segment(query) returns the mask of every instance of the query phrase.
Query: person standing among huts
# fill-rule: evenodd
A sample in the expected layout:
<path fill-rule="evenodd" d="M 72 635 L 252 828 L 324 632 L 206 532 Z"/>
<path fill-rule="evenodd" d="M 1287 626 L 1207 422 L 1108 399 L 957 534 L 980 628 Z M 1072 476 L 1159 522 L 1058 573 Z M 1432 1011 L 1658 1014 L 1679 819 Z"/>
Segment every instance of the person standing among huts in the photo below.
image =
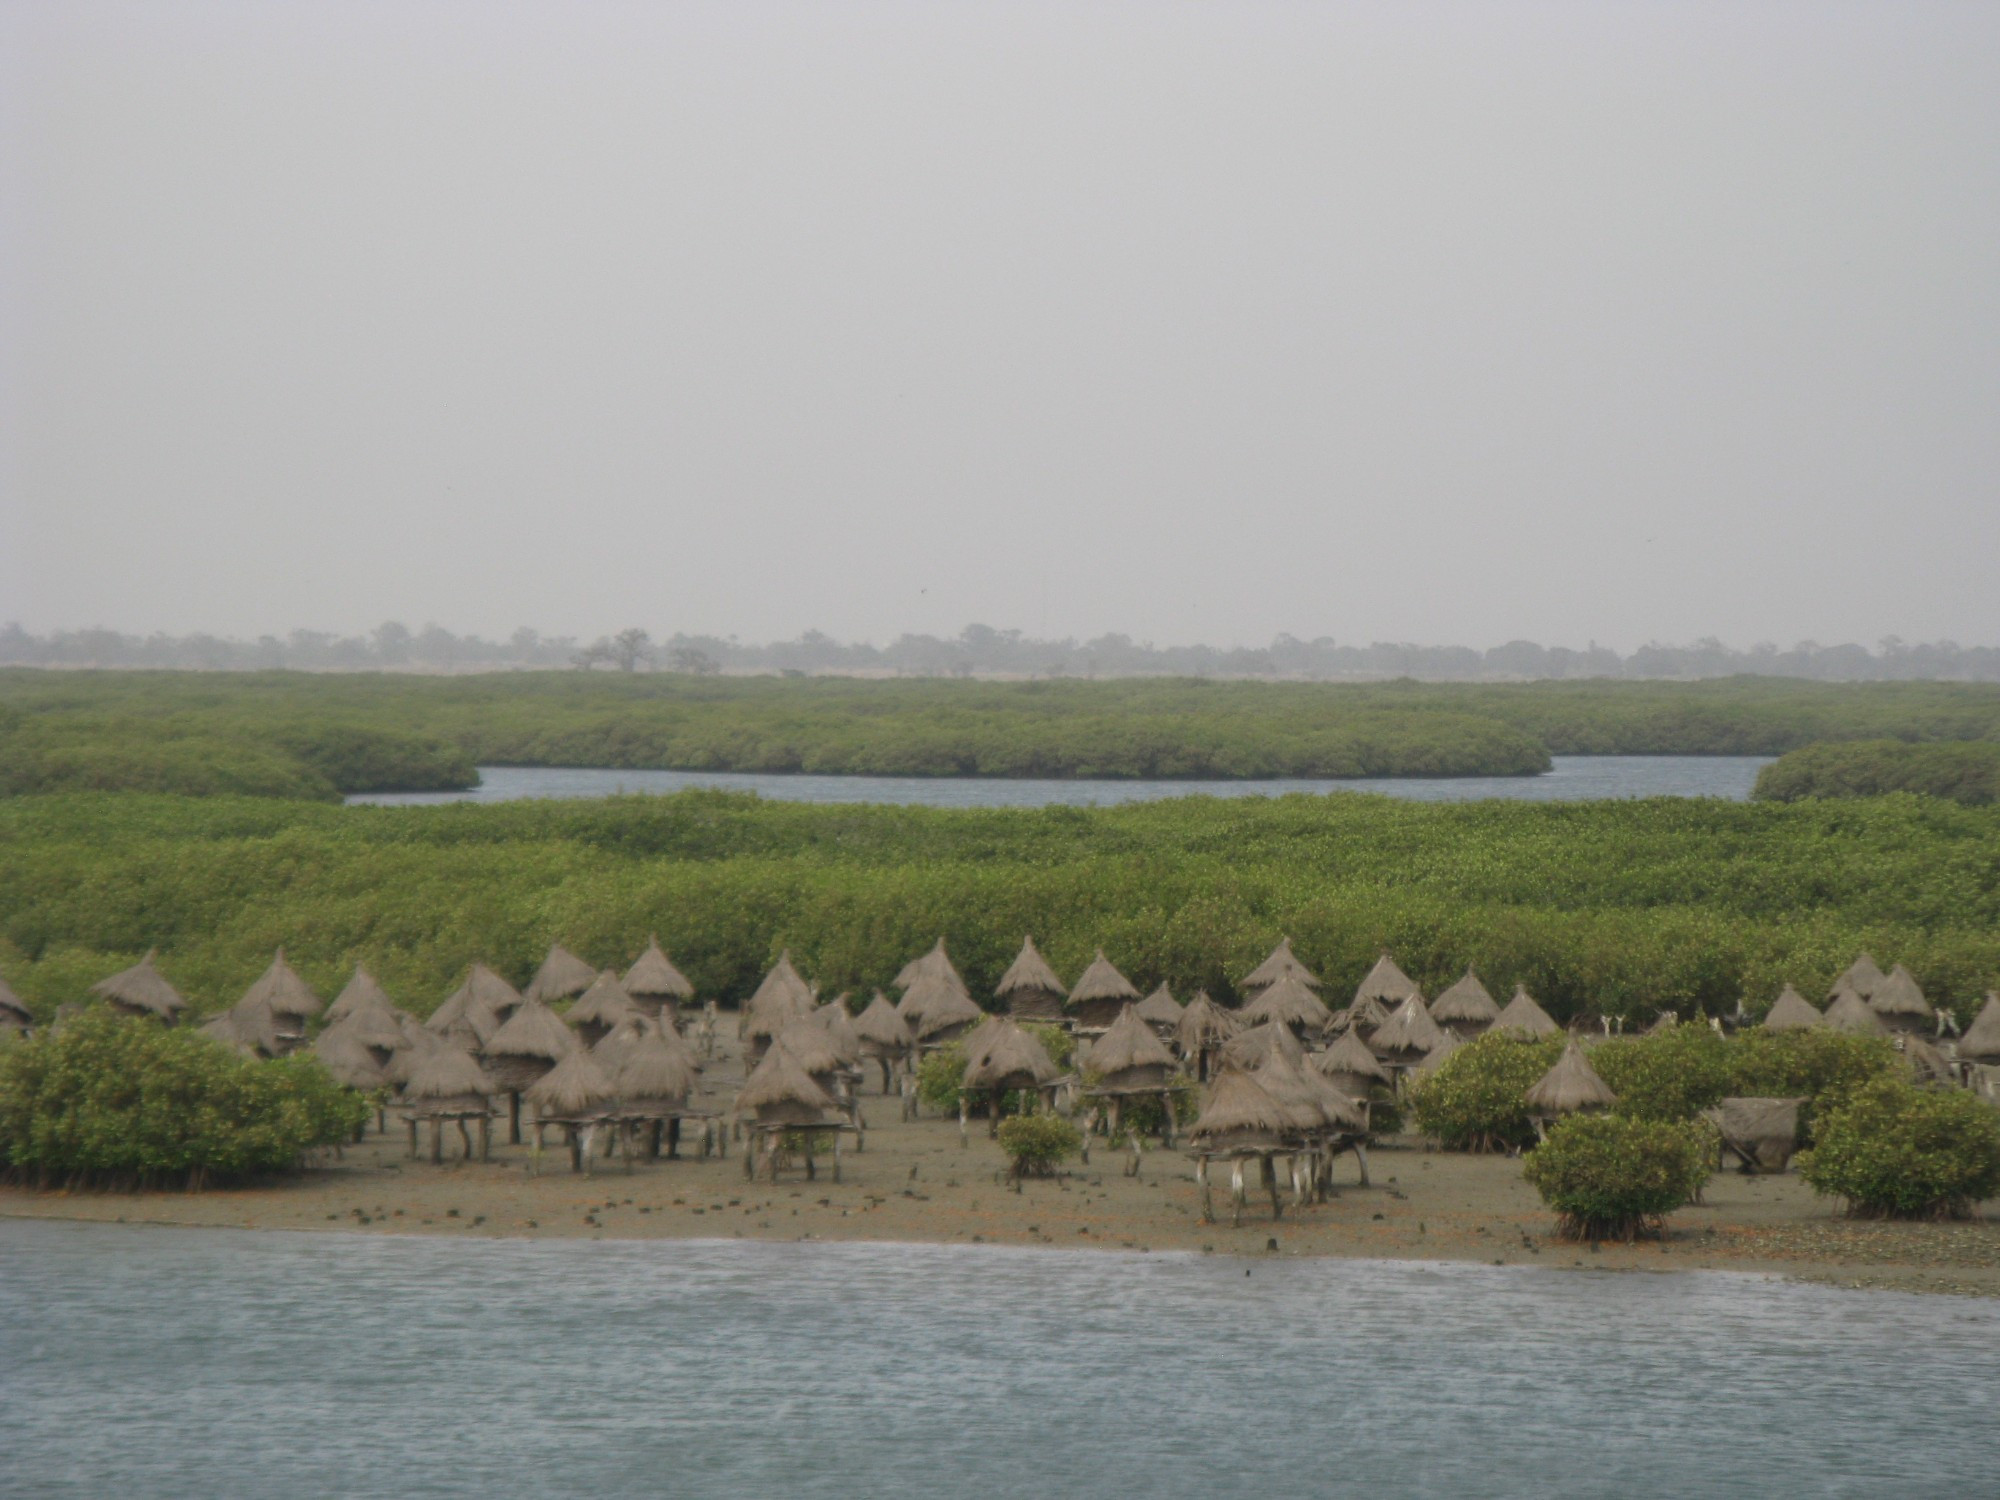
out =
<path fill-rule="evenodd" d="M 1211 1065 L 1227 1041 L 1241 1030 L 1243 1024 L 1235 1013 L 1216 1004 L 1205 990 L 1199 990 L 1184 1011 L 1177 1025 L 1175 1039 L 1181 1056 L 1193 1069 L 1196 1082 L 1208 1083 L 1212 1070 Z"/>
<path fill-rule="evenodd" d="M 605 969 L 596 977 L 563 1018 L 589 1048 L 593 1046 L 620 1024 L 643 1013 L 625 990 L 618 974 L 613 969 Z"/>
<path fill-rule="evenodd" d="M 572 1052 L 580 1049 L 577 1040 L 545 1002 L 526 996 L 510 1017 L 497 1029 L 480 1049 L 481 1059 L 498 1092 L 508 1094 L 509 1144 L 520 1145 L 520 1108 L 523 1094 Z"/>
<path fill-rule="evenodd" d="M 1266 959 L 1238 982 L 1237 989 L 1248 1001 L 1282 979 L 1291 978 L 1316 993 L 1323 983 L 1293 952 L 1290 938 L 1286 935 Z"/>
<path fill-rule="evenodd" d="M 1067 989 L 1028 936 L 1024 938 L 1020 952 L 996 985 L 995 995 L 1007 1014 L 1017 1021 L 1063 1022 Z"/>
<path fill-rule="evenodd" d="M 1791 985 L 1786 984 L 1760 1024 L 1762 1029 L 1778 1032 L 1825 1028 L 1825 1017 Z"/>
<path fill-rule="evenodd" d="M 1088 1046 L 1081 1061 L 1087 1099 L 1104 1104 L 1106 1137 L 1115 1146 L 1123 1133 L 1126 1101 L 1134 1099 L 1154 1099 L 1160 1108 L 1162 1144 L 1169 1149 L 1174 1145 L 1176 1096 L 1178 1087 L 1176 1058 L 1141 1018 L 1135 1005 L 1127 1004 L 1110 1027 Z M 1137 1175 L 1141 1145 L 1136 1129 L 1131 1136 L 1131 1155 L 1125 1175 Z M 1087 1136 L 1099 1115 L 1094 1106 L 1084 1128 Z"/>
<path fill-rule="evenodd" d="M 533 1110 L 538 1153 L 543 1129 L 551 1124 L 563 1127 L 573 1173 L 589 1173 L 596 1131 L 609 1120 L 619 1097 L 614 1083 L 585 1048 L 575 1047 L 525 1090 L 525 1098 Z"/>
<path fill-rule="evenodd" d="M 1429 1008 L 1431 1019 L 1461 1042 L 1472 1040 L 1492 1027 L 1500 1013 L 1500 1008 L 1473 969 L 1469 965 L 1463 976 L 1445 990 Z"/>
<path fill-rule="evenodd" d="M 1561 1030 L 1551 1017 L 1529 994 L 1523 985 L 1517 983 L 1514 993 L 1509 1002 L 1501 1011 L 1490 1030 L 1517 1033 L 1531 1038 L 1555 1035 Z"/>
<path fill-rule="evenodd" d="M 743 1007 L 739 1022 L 739 1037 L 744 1041 L 745 1068 L 754 1068 L 771 1042 L 791 1021 L 810 1015 L 817 1005 L 813 990 L 793 964 L 789 950 L 785 948 Z"/>
<path fill-rule="evenodd" d="M 982 1096 L 988 1104 L 989 1136 L 997 1134 L 1008 1093 L 1025 1093 L 1024 1110 L 1053 1104 L 1052 1094 L 1064 1076 L 1040 1041 L 1007 1016 L 988 1016 L 965 1040 L 966 1063 L 959 1090 L 961 1145 L 968 1144 L 969 1101 Z"/>
<path fill-rule="evenodd" d="M 489 1153 L 491 1108 L 489 1100 L 499 1089 L 470 1055 L 440 1040 L 416 1060 L 402 1092 L 401 1105 L 408 1121 L 411 1159 L 417 1156 L 419 1121 L 430 1122 L 430 1160 L 435 1164 L 442 1161 L 442 1127 L 445 1120 L 456 1121 L 464 1146 L 464 1158 L 470 1160 L 473 1148 L 466 1122 L 477 1119 L 480 1123 L 480 1156 L 483 1161 Z"/>
<path fill-rule="evenodd" d="M 1235 1014 L 1245 1027 L 1268 1023 L 1286 1026 L 1301 1040 L 1316 1040 L 1326 1033 L 1333 1021 L 1332 1013 L 1316 993 L 1295 975 L 1285 974 L 1263 988 Z"/>
<path fill-rule="evenodd" d="M 550 1005 L 560 1000 L 582 994 L 597 978 L 597 970 L 559 944 L 553 944 L 522 997 Z"/>
<path fill-rule="evenodd" d="M 1072 987 L 1066 1003 L 1066 1013 L 1072 1028 L 1081 1034 L 1089 1035 L 1103 1032 L 1114 1022 L 1125 1004 L 1141 1001 L 1142 993 L 1107 958 L 1100 947 L 1090 964 Z"/>
<path fill-rule="evenodd" d="M 772 1043 L 750 1074 L 734 1103 L 739 1120 L 747 1115 L 750 1142 L 744 1153 L 744 1177 L 753 1179 L 760 1168 L 767 1167 L 774 1183 L 789 1146 L 795 1144 L 803 1157 L 809 1181 L 816 1176 L 815 1157 L 820 1139 L 832 1135 L 834 1181 L 840 1181 L 840 1132 L 852 1127 L 837 1115 L 837 1105 L 780 1040 Z"/>
<path fill-rule="evenodd" d="M 171 1025 L 180 1019 L 189 1004 L 156 968 L 157 949 L 150 949 L 138 963 L 91 986 L 91 992 L 105 999 L 115 1009 L 126 1014 L 149 1017 Z"/>
<path fill-rule="evenodd" d="M 909 1027 L 881 991 L 877 990 L 866 1008 L 855 1019 L 853 1024 L 864 1058 L 874 1059 L 880 1067 L 884 1097 L 895 1091 L 895 1078 L 907 1065 L 916 1043 Z"/>
<path fill-rule="evenodd" d="M 635 1005 L 652 1018 L 679 1029 L 679 1005 L 694 998 L 695 992 L 691 983 L 672 962 L 661 947 L 656 935 L 649 935 L 649 946 L 630 967 L 623 978 L 623 988 Z"/>
<path fill-rule="evenodd" d="M 1571 1038 L 1559 1060 L 1526 1092 L 1525 1103 L 1540 1135 L 1553 1120 L 1568 1114 L 1609 1109 L 1617 1104 L 1617 1096 L 1591 1065 L 1578 1041 Z"/>

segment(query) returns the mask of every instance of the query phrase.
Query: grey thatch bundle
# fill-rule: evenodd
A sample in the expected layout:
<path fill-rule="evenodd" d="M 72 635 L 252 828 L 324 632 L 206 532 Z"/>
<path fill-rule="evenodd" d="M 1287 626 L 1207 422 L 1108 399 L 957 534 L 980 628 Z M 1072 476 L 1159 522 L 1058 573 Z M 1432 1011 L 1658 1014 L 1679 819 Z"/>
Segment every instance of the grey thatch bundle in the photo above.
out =
<path fill-rule="evenodd" d="M 1897 963 L 1884 980 L 1865 996 L 1871 1008 L 1893 1026 L 1919 1025 L 1932 1019 L 1934 1012 L 1914 978 L 1903 964 Z"/>
<path fill-rule="evenodd" d="M 1082 1060 L 1084 1070 L 1099 1075 L 1098 1093 L 1163 1088 L 1177 1066 L 1175 1058 L 1151 1027 L 1140 1016 L 1138 1008 L 1128 1003 L 1111 1026 L 1091 1043 Z"/>
<path fill-rule="evenodd" d="M 1830 1005 L 1843 990 L 1851 990 L 1865 1000 L 1870 998 L 1887 977 L 1868 953 L 1864 952 L 1830 985 L 1827 998 Z"/>
<path fill-rule="evenodd" d="M 104 998 L 119 1009 L 138 1014 L 150 1015 L 169 1022 L 174 1021 L 187 1006 L 187 1002 L 155 967 L 157 949 L 149 949 L 140 962 L 93 985 L 92 992 Z"/>
<path fill-rule="evenodd" d="M 927 972 L 916 980 L 897 1006 L 897 1011 L 918 1043 L 950 1040 L 981 1021 L 985 1014 L 970 996 L 935 973 Z"/>
<path fill-rule="evenodd" d="M 581 1050 L 575 1037 L 549 1007 L 538 999 L 525 999 L 512 1015 L 479 1049 L 485 1064 L 508 1089 L 520 1090 L 575 1051 Z"/>
<path fill-rule="evenodd" d="M 1517 1032 L 1532 1037 L 1553 1035 L 1561 1030 L 1553 1020 L 1528 993 L 1523 985 L 1517 985 L 1514 994 L 1495 1020 L 1491 1029 Z"/>
<path fill-rule="evenodd" d="M 1746 1163 L 1761 1170 L 1783 1171 L 1797 1147 L 1799 1098 L 1727 1097 L 1700 1115 L 1716 1127 L 1725 1146 Z"/>
<path fill-rule="evenodd" d="M 760 1123 L 792 1125 L 825 1124 L 827 1115 L 836 1109 L 836 1102 L 779 1040 L 772 1044 L 749 1076 L 735 1103 L 736 1113 L 753 1115 Z"/>
<path fill-rule="evenodd" d="M 1591 1066 L 1581 1046 L 1573 1038 L 1567 1045 L 1561 1058 L 1526 1092 L 1525 1101 L 1531 1113 L 1544 1119 L 1587 1110 L 1610 1108 L 1616 1104 L 1617 1096 Z"/>
<path fill-rule="evenodd" d="M 403 1087 L 403 1100 L 415 1115 L 447 1115 L 485 1112 L 488 1099 L 500 1090 L 468 1053 L 441 1043 L 416 1060 Z"/>
<path fill-rule="evenodd" d="M 2000 1063 L 2000 994 L 1989 991 L 1982 1009 L 1958 1043 L 1957 1052 L 1960 1058 L 1981 1063 Z"/>
<path fill-rule="evenodd" d="M 1356 1003 L 1367 1001 L 1377 1002 L 1386 1012 L 1400 1005 L 1412 995 L 1418 992 L 1418 987 L 1399 967 L 1389 953 L 1385 950 L 1358 987 L 1354 998 Z"/>
<path fill-rule="evenodd" d="M 1217 1047 L 1242 1030 L 1243 1023 L 1236 1014 L 1216 1004 L 1205 990 L 1201 990 L 1183 1011 L 1176 1027 L 1176 1038 L 1184 1055 L 1192 1057 L 1202 1050 Z"/>
<path fill-rule="evenodd" d="M 373 1050 L 345 1027 L 335 1026 L 322 1032 L 310 1049 L 337 1083 L 361 1092 L 368 1092 L 383 1087 L 387 1081 L 384 1065 Z"/>
<path fill-rule="evenodd" d="M 534 1110 L 537 1121 L 581 1123 L 602 1119 L 609 1114 L 618 1097 L 618 1091 L 612 1080 L 588 1052 L 579 1047 L 566 1055 L 550 1070 L 526 1089 L 523 1098 Z"/>
<path fill-rule="evenodd" d="M 684 1108 L 696 1083 L 696 1072 L 684 1050 L 675 1050 L 659 1030 L 646 1030 L 626 1050 L 612 1075 L 621 1112 L 645 1113 Z"/>
<path fill-rule="evenodd" d="M 267 1005 L 273 1014 L 282 1018 L 294 1018 L 303 1024 L 323 1010 L 323 1003 L 286 961 L 283 949 L 279 948 L 267 970 L 249 987 L 238 1004 L 244 1006 Z"/>
<path fill-rule="evenodd" d="M 1184 1009 L 1173 996 L 1167 984 L 1162 983 L 1136 1006 L 1139 1019 L 1162 1033 L 1171 1034 L 1177 1030 Z"/>
<path fill-rule="evenodd" d="M 854 1029 L 866 1053 L 877 1056 L 902 1056 L 915 1044 L 915 1038 L 906 1022 L 879 989 L 874 994 L 869 1004 L 854 1021 Z"/>
<path fill-rule="evenodd" d="M 1008 1004 L 1010 1009 L 1019 1014 L 1024 1003 L 1035 1002 L 1034 1013 L 1058 1016 L 1068 991 L 1052 968 L 1038 951 L 1031 936 L 1027 936 L 1017 957 L 1002 976 L 995 989 L 996 997 Z"/>
<path fill-rule="evenodd" d="M 624 992 L 643 1008 L 656 1015 L 663 1010 L 694 997 L 695 992 L 691 983 L 671 961 L 660 946 L 656 935 L 649 935 L 649 946 L 625 973 L 623 980 Z"/>
<path fill-rule="evenodd" d="M 1430 1019 L 1465 1038 L 1478 1035 L 1493 1026 L 1500 1013 L 1500 1008 L 1472 968 L 1468 967 L 1464 975 L 1441 994 L 1430 1006 Z"/>
<path fill-rule="evenodd" d="M 1062 1076 L 1042 1043 L 1007 1016 L 990 1016 L 965 1040 L 966 1064 L 961 1087 L 974 1090 L 1011 1090 L 1037 1087 Z"/>
<path fill-rule="evenodd" d="M 622 1023 L 643 1014 L 625 989 L 618 974 L 613 969 L 605 969 L 598 974 L 591 984 L 571 1007 L 564 1020 L 588 1041 L 594 1042 Z"/>
<path fill-rule="evenodd" d="M 1787 983 L 1761 1023 L 1763 1029 L 1781 1032 L 1824 1027 L 1826 1023 L 1822 1013 Z"/>
<path fill-rule="evenodd" d="M 1266 986 L 1237 1013 L 1244 1025 L 1274 1023 L 1290 1027 L 1296 1032 L 1317 1036 L 1323 1034 L 1331 1024 L 1332 1012 L 1319 997 L 1296 976 L 1284 974 Z"/>
<path fill-rule="evenodd" d="M 1248 1072 L 1238 1067 L 1226 1067 L 1207 1087 L 1200 1114 L 1187 1133 L 1188 1145 L 1199 1154 L 1281 1149 L 1298 1127 L 1299 1116 Z"/>
<path fill-rule="evenodd" d="M 1267 958 L 1240 981 L 1238 987 L 1247 997 L 1287 977 L 1295 980 L 1312 990 L 1320 989 L 1322 980 L 1293 955 L 1290 938 L 1282 937 L 1278 945 Z"/>
<path fill-rule="evenodd" d="M 1247 1068 L 1256 1068 L 1271 1051 L 1280 1051 L 1301 1061 L 1305 1055 L 1304 1049 L 1291 1027 L 1272 1021 L 1244 1029 L 1223 1044 L 1220 1054 L 1225 1062 Z"/>
<path fill-rule="evenodd" d="M 383 1012 L 393 1017 L 398 1011 L 391 999 L 365 967 L 357 965 L 350 979 L 324 1013 L 324 1021 L 329 1025 L 339 1023 L 360 1012 Z"/>
<path fill-rule="evenodd" d="M 1370 1083 L 1391 1084 L 1394 1076 L 1356 1032 L 1349 1030 L 1336 1039 L 1325 1051 L 1311 1055 L 1308 1063 L 1317 1072 L 1331 1080 L 1355 1097 L 1366 1098 Z"/>
<path fill-rule="evenodd" d="M 597 969 L 556 943 L 551 948 L 523 995 L 524 999 L 537 1000 L 547 1004 L 564 997 L 578 995 L 585 991 L 597 977 Z"/>
<path fill-rule="evenodd" d="M 1408 997 L 1390 1018 L 1377 1028 L 1369 1040 L 1369 1045 L 1378 1055 L 1395 1062 L 1414 1063 L 1429 1053 L 1438 1043 L 1444 1034 L 1433 1019 L 1420 992 Z"/>
<path fill-rule="evenodd" d="M 1823 1015 L 1824 1024 L 1836 1030 L 1866 1035 L 1882 1035 L 1888 1031 L 1881 1018 L 1858 992 L 1851 989 L 1841 989 Z"/>

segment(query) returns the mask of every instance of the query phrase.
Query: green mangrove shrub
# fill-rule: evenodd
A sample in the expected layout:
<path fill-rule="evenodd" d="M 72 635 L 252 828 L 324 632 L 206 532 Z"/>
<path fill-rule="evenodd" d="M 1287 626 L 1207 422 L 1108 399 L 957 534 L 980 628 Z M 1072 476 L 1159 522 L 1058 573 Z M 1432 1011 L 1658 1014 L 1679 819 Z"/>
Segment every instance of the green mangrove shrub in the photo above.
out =
<path fill-rule="evenodd" d="M 1694 1200 L 1711 1174 L 1716 1148 L 1715 1131 L 1703 1123 L 1602 1115 L 1572 1115 L 1556 1122 L 1524 1162 L 1524 1176 L 1558 1216 L 1558 1235 L 1593 1242 L 1613 1237 L 1629 1242 L 1641 1233 L 1658 1231 L 1666 1214 Z"/>
<path fill-rule="evenodd" d="M 1536 1136 L 1525 1102 L 1526 1091 L 1560 1058 L 1565 1041 L 1559 1036 L 1532 1040 L 1512 1033 L 1487 1033 L 1451 1054 L 1434 1072 L 1409 1088 L 1404 1099 L 1419 1129 L 1448 1149 L 1482 1151 L 1517 1148 L 1532 1142 Z"/>
<path fill-rule="evenodd" d="M 1026 1176 L 1050 1176 L 1065 1161 L 1077 1155 L 1083 1147 L 1083 1135 L 1075 1125 L 1053 1114 L 1010 1116 L 1001 1122 L 998 1133 L 999 1145 L 1010 1161 L 1010 1176 L 1017 1180 Z"/>
<path fill-rule="evenodd" d="M 1705 1024 L 1680 1024 L 1657 1034 L 1605 1041 L 1590 1052 L 1591 1065 L 1619 1097 L 1616 1112 L 1638 1120 L 1689 1120 L 1731 1093 L 1731 1044 Z"/>
<path fill-rule="evenodd" d="M 1974 1205 L 2000 1194 L 2000 1111 L 1970 1092 L 1919 1089 L 1899 1079 L 1883 1079 L 1862 1086 L 1823 1118 L 1814 1147 L 1795 1158 L 1801 1177 L 1820 1194 L 1842 1198 L 1854 1217 L 1923 1219 L 1964 1218 Z"/>
<path fill-rule="evenodd" d="M 1872 1082 L 1902 1076 L 1900 1059 L 1887 1039 L 1817 1028 L 1793 1032 L 1744 1031 L 1729 1042 L 1730 1095 L 1760 1097 L 1801 1097 L 1800 1127 L 1805 1139 L 1814 1139 L 1818 1119 Z"/>

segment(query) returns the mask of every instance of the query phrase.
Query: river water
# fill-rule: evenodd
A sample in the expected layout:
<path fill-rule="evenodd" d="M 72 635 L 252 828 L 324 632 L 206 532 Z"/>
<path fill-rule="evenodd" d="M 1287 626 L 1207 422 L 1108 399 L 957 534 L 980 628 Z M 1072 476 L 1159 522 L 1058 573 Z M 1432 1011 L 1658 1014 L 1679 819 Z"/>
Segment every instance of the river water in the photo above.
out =
<path fill-rule="evenodd" d="M 874 803 L 952 807 L 1088 806 L 1199 795 L 1224 797 L 1360 791 L 1419 801 L 1456 801 L 1495 798 L 1541 801 L 1568 801 L 1663 796 L 1747 799 L 1765 757 L 1627 756 L 1555 757 L 1551 772 L 1532 777 L 1229 780 L 1040 780 L 989 778 L 905 778 L 560 768 L 481 767 L 482 785 L 466 792 L 365 794 L 347 798 L 350 803 L 405 805 L 459 801 L 498 802 L 532 798 L 586 798 L 628 793 L 670 793 L 697 787 L 754 792 L 767 798 L 818 803 Z"/>
<path fill-rule="evenodd" d="M 1983 1300 L 1839 1291 L 1729 1273 L 1616 1274 L 1460 1265 L 858 1244 L 452 1240 L 0 1221 L 0 1494 L 42 1497 L 497 1496 L 720 1496 L 1239 1497 L 1963 1496 L 1996 1492 L 1992 1431 L 2000 1374 L 2000 1306 Z"/>

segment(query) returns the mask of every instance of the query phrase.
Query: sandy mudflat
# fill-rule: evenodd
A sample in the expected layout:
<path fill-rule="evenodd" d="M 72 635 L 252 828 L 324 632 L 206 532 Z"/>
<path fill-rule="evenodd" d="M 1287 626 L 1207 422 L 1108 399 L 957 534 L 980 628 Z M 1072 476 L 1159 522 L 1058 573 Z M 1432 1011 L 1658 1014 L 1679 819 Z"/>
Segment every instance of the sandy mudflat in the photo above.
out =
<path fill-rule="evenodd" d="M 1850 1222 L 1796 1179 L 1717 1174 L 1700 1204 L 1672 1215 L 1665 1240 L 1593 1250 L 1551 1240 L 1552 1219 L 1511 1159 L 1430 1152 L 1414 1141 L 1371 1151 L 1372 1187 L 1358 1187 L 1353 1156 L 1341 1158 L 1333 1201 L 1286 1210 L 1273 1224 L 1267 1198 L 1254 1201 L 1241 1227 L 1230 1228 L 1225 1191 L 1215 1193 L 1221 1222 L 1204 1225 L 1191 1162 L 1176 1152 L 1148 1151 L 1137 1176 L 1124 1176 L 1125 1157 L 1102 1148 L 1059 1180 L 1029 1181 L 1018 1194 L 1003 1182 L 1004 1157 L 975 1121 L 970 1146 L 961 1146 L 956 1120 L 898 1121 L 897 1102 L 865 1095 L 869 1128 L 863 1153 L 845 1153 L 841 1183 L 788 1170 L 777 1184 L 746 1181 L 737 1144 L 725 1160 L 599 1161 L 591 1177 L 571 1175 L 565 1153 L 551 1149 L 533 1173 L 527 1149 L 496 1145 L 491 1163 L 410 1161 L 396 1123 L 323 1168 L 267 1186 L 199 1194 L 106 1195 L 0 1190 L 0 1215 L 204 1226 L 519 1237 L 730 1238 L 974 1242 L 1271 1254 L 1349 1257 L 1458 1260 L 1622 1270 L 1719 1269 L 1775 1272 L 1843 1285 L 2000 1295 L 2000 1219 L 1937 1226 Z M 718 1062 L 708 1103 L 725 1104 L 742 1075 Z"/>

